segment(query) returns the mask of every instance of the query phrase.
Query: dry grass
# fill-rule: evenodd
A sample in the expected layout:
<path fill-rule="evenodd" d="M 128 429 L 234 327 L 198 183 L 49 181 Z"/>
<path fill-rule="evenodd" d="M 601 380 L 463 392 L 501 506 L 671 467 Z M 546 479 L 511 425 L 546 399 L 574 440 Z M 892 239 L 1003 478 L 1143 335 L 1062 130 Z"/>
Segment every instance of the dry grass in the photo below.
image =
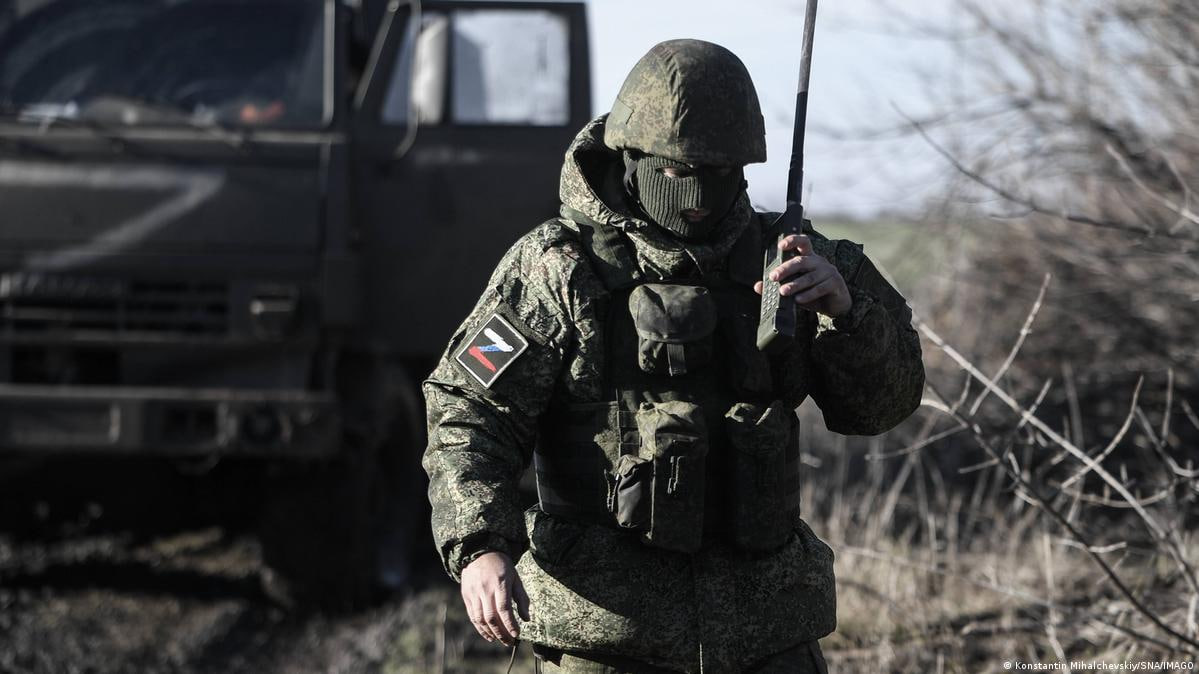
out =
<path fill-rule="evenodd" d="M 1021 502 L 987 501 L 976 511 L 966 495 L 952 496 L 944 509 L 907 494 L 892 502 L 894 492 L 878 484 L 838 487 L 832 512 L 812 524 L 838 552 L 839 628 L 823 642 L 827 658 L 838 672 L 1001 672 L 1003 661 L 1052 662 L 1067 660 L 1181 659 L 1180 652 L 1133 640 L 1121 627 L 1152 634 L 1152 626 L 1118 595 L 1105 576 L 1075 542 L 1045 523 L 1042 511 Z M 1165 607 L 1164 619 L 1178 626 L 1186 625 L 1186 602 L 1174 594 L 1179 583 L 1166 560 L 1152 549 L 1119 547 L 1105 553 L 1141 599 L 1156 607 Z M 816 491 L 817 473 L 807 491 L 817 500 L 829 497 L 828 491 Z M 1199 558 L 1199 546 L 1192 538 L 1186 550 L 1191 559 Z"/>
<path fill-rule="evenodd" d="M 456 587 L 441 585 L 413 596 L 405 603 L 402 613 L 401 624 L 382 670 L 384 674 L 502 674 L 508 670 L 510 650 L 496 644 L 487 643 L 476 634 L 468 619 Z M 533 660 L 529 645 L 521 645 L 512 672 L 528 673 L 533 671 Z"/>

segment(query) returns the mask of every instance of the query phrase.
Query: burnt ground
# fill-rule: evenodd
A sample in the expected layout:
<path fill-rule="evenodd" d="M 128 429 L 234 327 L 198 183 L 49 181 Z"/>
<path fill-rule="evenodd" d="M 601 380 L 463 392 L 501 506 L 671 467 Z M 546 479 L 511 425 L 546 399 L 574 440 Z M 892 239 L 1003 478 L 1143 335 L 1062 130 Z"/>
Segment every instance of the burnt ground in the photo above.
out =
<path fill-rule="evenodd" d="M 419 566 L 414 589 L 385 597 L 368 609 L 328 613 L 296 608 L 266 589 L 260 545 L 253 530 L 253 486 L 258 477 L 242 475 L 235 469 L 184 466 L 88 465 L 86 461 L 69 469 L 0 465 L 0 672 L 140 672 L 385 672 L 389 674 L 506 671 L 509 653 L 472 636 L 454 588 L 435 565 L 427 562 Z M 527 647 L 521 650 L 513 671 L 532 671 Z M 191 468 L 203 468 L 204 475 L 189 475 Z"/>

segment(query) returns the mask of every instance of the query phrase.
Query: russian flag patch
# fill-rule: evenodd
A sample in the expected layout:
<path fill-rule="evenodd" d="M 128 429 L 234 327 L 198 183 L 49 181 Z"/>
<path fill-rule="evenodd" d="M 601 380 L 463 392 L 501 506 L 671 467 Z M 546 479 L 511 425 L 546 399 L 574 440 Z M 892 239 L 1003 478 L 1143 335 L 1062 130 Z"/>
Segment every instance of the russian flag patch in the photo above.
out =
<path fill-rule="evenodd" d="M 469 373 L 485 387 L 489 388 L 498 378 L 528 347 L 528 341 L 498 314 L 493 314 L 458 351 L 455 358 Z"/>

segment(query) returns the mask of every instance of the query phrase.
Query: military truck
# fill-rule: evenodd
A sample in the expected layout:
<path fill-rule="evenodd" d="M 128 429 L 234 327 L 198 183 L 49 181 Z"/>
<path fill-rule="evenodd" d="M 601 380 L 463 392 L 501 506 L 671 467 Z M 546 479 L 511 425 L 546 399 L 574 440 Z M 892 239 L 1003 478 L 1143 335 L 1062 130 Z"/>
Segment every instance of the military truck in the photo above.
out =
<path fill-rule="evenodd" d="M 233 462 L 249 485 L 245 512 L 259 521 L 264 558 L 294 596 L 324 602 L 361 602 L 384 580 L 403 584 L 414 539 L 427 526 L 419 462 L 424 430 L 419 384 L 509 244 L 554 212 L 562 151 L 591 114 L 587 29 L 583 5 L 568 2 L 299 0 L 8 0 L 0 3 L 0 463 L 59 467 L 136 460 L 197 472 Z M 50 486 L 35 480 L 22 483 L 28 495 Z M 134 482 L 121 487 L 135 494 L 147 486 Z"/>

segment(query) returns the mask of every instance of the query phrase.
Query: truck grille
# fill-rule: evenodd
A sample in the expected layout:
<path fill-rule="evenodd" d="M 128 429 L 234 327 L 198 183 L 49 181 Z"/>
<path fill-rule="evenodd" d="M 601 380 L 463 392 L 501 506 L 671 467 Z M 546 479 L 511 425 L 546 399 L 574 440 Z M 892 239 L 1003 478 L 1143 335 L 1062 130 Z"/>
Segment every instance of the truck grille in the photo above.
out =
<path fill-rule="evenodd" d="M 9 273 L 0 275 L 0 331 L 11 336 L 44 333 L 99 333 L 117 335 L 153 334 L 158 335 L 223 336 L 229 333 L 229 284 L 222 282 L 128 280 L 74 277 L 36 273 Z"/>

